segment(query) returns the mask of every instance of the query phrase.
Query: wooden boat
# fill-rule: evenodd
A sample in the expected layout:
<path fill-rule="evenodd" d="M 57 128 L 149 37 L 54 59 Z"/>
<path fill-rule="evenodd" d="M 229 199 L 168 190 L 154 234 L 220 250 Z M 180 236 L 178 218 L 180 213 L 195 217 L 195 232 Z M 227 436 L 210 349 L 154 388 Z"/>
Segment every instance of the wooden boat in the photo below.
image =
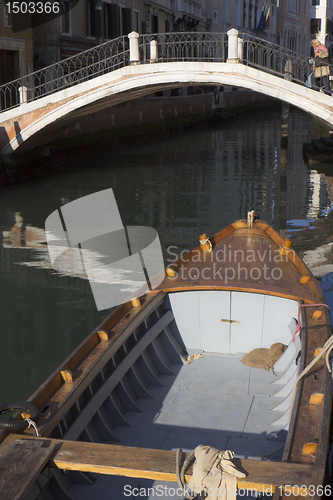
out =
<path fill-rule="evenodd" d="M 180 447 L 186 454 L 200 444 L 235 452 L 234 460 L 246 476 L 237 481 L 239 499 L 249 490 L 271 494 L 273 498 L 319 498 L 323 492 L 331 407 L 331 376 L 323 355 L 299 380 L 301 372 L 320 354 L 331 334 L 330 316 L 318 283 L 304 263 L 291 248 L 291 241 L 282 239 L 266 222 L 254 219 L 251 212 L 248 219 L 236 221 L 209 239 L 204 235 L 200 237 L 200 245 L 170 266 L 161 285 L 137 300 L 122 305 L 96 328 L 28 400 L 40 411 L 36 424 L 41 437 L 36 437 L 33 427 L 20 431 L 2 431 L 0 463 L 15 464 L 16 471 L 23 467 L 25 473 L 16 476 L 10 466 L 0 488 L 0 498 L 40 499 L 45 492 L 52 499 L 94 499 L 134 497 L 184 498 L 177 492 L 176 451 Z M 274 372 L 244 365 L 241 361 L 243 354 L 258 348 L 268 348 L 275 343 L 283 343 L 287 348 L 274 366 Z M 14 497 L 14 488 L 20 492 Z"/>

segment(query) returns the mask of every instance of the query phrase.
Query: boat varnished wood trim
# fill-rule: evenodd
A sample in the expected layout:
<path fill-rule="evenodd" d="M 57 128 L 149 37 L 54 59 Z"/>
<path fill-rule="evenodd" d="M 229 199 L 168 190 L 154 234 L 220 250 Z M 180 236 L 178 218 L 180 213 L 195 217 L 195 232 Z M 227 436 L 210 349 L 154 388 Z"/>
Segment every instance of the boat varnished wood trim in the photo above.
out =
<path fill-rule="evenodd" d="M 311 294 L 305 293 L 304 294 L 296 293 L 291 290 L 285 291 L 285 289 L 274 287 L 264 287 L 252 284 L 250 288 L 247 283 L 242 283 L 231 285 L 232 284 L 212 286 L 197 284 L 193 280 L 193 286 L 177 284 L 176 286 L 168 285 L 167 281 L 162 284 L 167 286 L 163 286 L 162 290 L 164 293 L 168 293 L 184 291 L 213 290 L 241 291 L 244 292 L 264 294 L 280 297 L 293 300 L 298 300 L 302 299 L 305 303 L 316 303 L 318 299 Z"/>
<path fill-rule="evenodd" d="M 176 271 L 185 263 L 189 261 L 200 252 L 204 258 L 205 253 L 202 249 L 200 245 L 199 245 L 192 250 L 186 253 L 183 257 L 179 259 L 168 268 Z M 221 231 L 215 235 L 213 237 L 209 238 L 212 244 L 214 250 L 214 245 L 228 236 L 236 230 L 231 224 Z"/>
<path fill-rule="evenodd" d="M 331 417 L 332 407 L 332 381 L 331 374 L 326 372 L 325 383 L 323 388 L 324 396 L 324 400 L 322 405 L 321 403 L 322 412 L 322 416 L 319 437 L 319 444 L 315 470 L 314 485 L 321 485 L 325 476 L 326 466 L 326 461 L 328 445 L 328 437 L 330 434 Z"/>
<path fill-rule="evenodd" d="M 160 291 L 152 291 L 147 294 L 140 308 L 133 308 L 130 302 L 125 308 L 121 306 L 116 312 L 116 317 L 111 316 L 96 328 L 61 365 L 55 374 L 51 375 L 37 391 L 27 400 L 36 406 L 41 412 L 38 422 L 40 435 L 48 435 L 63 417 L 78 397 L 105 364 L 113 351 L 120 347 L 128 335 L 160 304 L 164 302 L 164 293 Z M 69 368 L 73 374 L 73 383 L 64 383 L 60 372 Z M 98 335 L 99 330 L 108 331 L 112 334 L 110 340 L 101 342 Z M 6 431 L 0 434 L 0 441 L 6 436 Z"/>
<path fill-rule="evenodd" d="M 298 255 L 293 249 L 288 255 L 288 260 L 292 262 L 295 266 L 302 276 L 306 275 L 313 277 L 311 272 L 302 259 Z M 260 221 L 256 221 L 259 227 L 260 227 L 271 237 L 274 242 L 280 246 L 283 245 L 283 240 L 279 234 L 269 225 Z M 307 283 L 303 283 L 304 285 L 309 287 L 311 292 L 314 296 L 318 296 L 318 289 L 317 284 L 311 279 Z"/>
<path fill-rule="evenodd" d="M 67 369 L 63 370 L 61 370 L 60 373 L 62 377 L 64 382 L 67 383 L 72 383 L 73 381 L 73 372 Z"/>
<path fill-rule="evenodd" d="M 81 362 L 100 344 L 101 340 L 98 331 L 101 330 L 109 334 L 110 329 L 128 312 L 130 315 L 133 309 L 130 303 L 126 303 L 119 307 L 108 320 L 100 325 L 85 339 L 59 367 L 59 373 L 51 375 L 31 397 L 29 401 L 40 409 L 50 396 L 63 384 L 63 380 L 61 376 L 61 370 L 69 369 L 73 372 Z"/>
<path fill-rule="evenodd" d="M 99 443 L 68 441 L 43 438 L 29 438 L 25 435 L 23 439 L 30 439 L 43 442 L 45 446 L 55 445 L 56 450 L 53 457 L 48 462 L 49 467 L 65 470 L 80 471 L 103 474 L 155 480 L 177 482 L 176 473 L 176 452 L 163 450 L 129 447 Z M 237 481 L 238 488 L 247 489 L 254 489 L 267 492 L 270 488 L 273 494 L 276 486 L 282 491 L 287 485 L 300 487 L 304 485 L 308 489 L 313 483 L 314 470 L 312 465 L 262 461 L 246 459 L 235 459 L 235 464 L 246 472 L 246 477 Z M 11 433 L 2 444 L 4 448 L 18 436 Z M 185 478 L 189 481 L 191 474 L 191 468 Z"/>
<path fill-rule="evenodd" d="M 107 332 L 103 330 L 99 330 L 97 333 L 101 342 L 102 342 L 110 340 L 110 336 L 109 332 Z"/>
<path fill-rule="evenodd" d="M 316 485 L 322 484 L 324 477 L 327 448 L 327 440 L 331 410 L 331 376 L 326 367 L 324 359 L 320 359 L 315 365 L 298 384 L 297 391 L 300 395 L 298 401 L 294 406 L 291 419 L 292 432 L 288 433 L 283 460 L 292 463 L 314 463 Z M 301 355 L 304 359 L 304 367 L 312 361 L 315 350 L 319 342 L 322 346 L 332 333 L 327 326 L 329 320 L 329 313 L 327 308 L 323 307 L 322 325 L 317 328 L 311 328 L 311 335 L 308 335 L 306 327 L 311 327 L 319 323 L 313 316 L 313 307 L 303 307 L 301 311 L 301 326 L 306 328 L 302 331 L 302 348 Z M 324 403 L 318 406 L 308 403 L 313 393 L 325 393 Z M 310 442 L 316 443 L 318 446 L 315 455 L 303 453 L 305 445 Z"/>
<path fill-rule="evenodd" d="M 307 283 L 303 283 L 301 287 L 297 290 L 288 290 L 285 294 L 285 288 L 272 287 L 269 285 L 261 285 L 251 282 L 234 282 L 230 281 L 225 285 L 221 281 L 207 288 L 207 281 L 190 279 L 190 282 L 186 279 L 175 281 L 177 278 L 177 272 L 183 267 L 191 267 L 192 258 L 196 256 L 196 262 L 202 262 L 206 263 L 206 254 L 199 245 L 175 262 L 171 264 L 170 268 L 176 272 L 176 277 L 167 276 L 158 288 L 166 292 L 182 291 L 194 289 L 238 289 L 245 291 L 270 294 L 293 299 L 302 299 L 306 302 L 313 302 L 318 301 L 319 296 L 317 284 L 313 278 Z M 283 246 L 284 240 L 273 228 L 263 221 L 258 220 L 254 222 L 254 229 L 248 229 L 246 220 L 240 220 L 230 225 L 215 235 L 210 238 L 214 250 L 208 255 L 213 256 L 218 243 L 225 239 L 227 244 L 229 237 L 256 235 L 269 239 L 278 247 Z M 306 265 L 293 249 L 288 253 L 287 260 L 299 274 L 298 283 L 303 275 L 308 275 L 312 278 L 311 272 Z M 200 259 L 197 258 L 201 255 Z"/>
<path fill-rule="evenodd" d="M 319 406 L 321 405 L 324 399 L 324 394 L 322 393 L 313 393 L 310 398 L 309 403 L 314 405 Z"/>

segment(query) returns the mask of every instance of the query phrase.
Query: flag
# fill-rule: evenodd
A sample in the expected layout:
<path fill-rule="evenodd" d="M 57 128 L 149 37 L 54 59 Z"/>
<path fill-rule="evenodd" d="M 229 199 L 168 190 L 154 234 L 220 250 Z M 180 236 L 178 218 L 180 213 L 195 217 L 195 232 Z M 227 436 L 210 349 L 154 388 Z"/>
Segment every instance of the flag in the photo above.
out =
<path fill-rule="evenodd" d="M 264 4 L 262 10 L 261 16 L 257 27 L 256 30 L 261 31 L 261 30 L 265 30 L 269 28 L 270 12 L 270 6 L 266 6 L 268 5 L 265 3 Z"/>

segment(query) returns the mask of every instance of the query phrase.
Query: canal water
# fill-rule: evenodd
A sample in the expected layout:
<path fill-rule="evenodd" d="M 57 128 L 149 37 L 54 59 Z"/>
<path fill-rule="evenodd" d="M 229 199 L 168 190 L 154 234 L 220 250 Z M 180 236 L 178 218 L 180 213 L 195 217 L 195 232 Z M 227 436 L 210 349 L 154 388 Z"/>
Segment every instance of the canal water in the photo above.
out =
<path fill-rule="evenodd" d="M 320 169 L 305 165 L 302 158 L 302 146 L 309 136 L 311 116 L 293 109 L 290 116 L 288 151 L 281 151 L 281 111 L 256 112 L 248 116 L 241 116 L 232 122 L 202 127 L 134 149 L 70 164 L 66 173 L 55 174 L 18 186 L 3 188 L 0 192 L 0 233 L 2 240 L 1 248 L 0 303 L 1 346 L 0 353 L 0 403 L 25 400 L 110 311 L 97 311 L 88 282 L 68 272 L 63 275 L 52 269 L 45 243 L 45 220 L 54 210 L 78 198 L 109 188 L 113 189 L 123 224 L 148 226 L 157 229 L 162 246 L 166 266 L 174 261 L 181 251 L 193 248 L 198 244 L 198 236 L 203 233 L 211 235 L 238 218 L 245 218 L 248 210 L 254 209 L 265 220 L 293 240 L 293 246 L 315 268 L 325 265 L 327 273 L 331 270 L 333 241 L 333 216 L 332 212 L 333 178 L 320 173 Z M 329 274 L 323 284 L 329 296 L 333 287 Z"/>

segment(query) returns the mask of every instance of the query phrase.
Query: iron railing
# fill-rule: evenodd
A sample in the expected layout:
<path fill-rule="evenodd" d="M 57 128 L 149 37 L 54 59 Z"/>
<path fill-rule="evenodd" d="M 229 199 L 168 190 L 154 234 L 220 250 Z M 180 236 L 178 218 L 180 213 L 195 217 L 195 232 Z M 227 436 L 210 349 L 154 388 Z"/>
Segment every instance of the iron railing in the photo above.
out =
<path fill-rule="evenodd" d="M 6 110 L 18 105 L 22 102 L 29 102 L 89 80 L 129 64 L 130 60 L 129 41 L 127 36 L 122 36 L 30 74 L 26 76 L 0 86 L 0 110 Z M 141 64 L 153 62 L 199 61 L 216 62 L 226 62 L 228 55 L 228 35 L 224 33 L 180 32 L 176 33 L 152 34 L 141 35 L 139 39 L 139 55 Z M 264 71 L 300 84 L 310 86 L 309 77 L 312 73 L 313 63 L 310 57 L 246 33 L 240 33 L 239 38 L 239 44 L 240 62 L 249 66 L 256 67 Z M 330 71 L 333 75 L 333 65 L 329 64 Z M 311 87 L 317 88 L 313 78 Z M 155 50 L 154 60 L 152 61 L 153 50 Z"/>
<path fill-rule="evenodd" d="M 142 35 L 139 48 L 140 52 L 140 59 L 143 63 L 147 63 L 151 61 L 151 53 L 150 42 L 155 40 L 157 43 L 157 61 L 162 62 L 202 61 L 213 62 L 226 62 L 227 56 L 227 51 L 228 37 L 226 33 L 182 32 L 175 33 L 153 34 Z"/>
<path fill-rule="evenodd" d="M 3 111 L 9 109 L 18 105 L 22 102 L 30 102 L 53 93 L 73 86 L 122 67 L 128 64 L 129 60 L 129 41 L 127 36 L 122 36 L 95 47 L 30 74 L 0 86 L 0 110 Z"/>
<path fill-rule="evenodd" d="M 253 67 L 256 67 L 264 71 L 305 86 L 311 87 L 316 89 L 320 88 L 316 84 L 312 74 L 313 68 L 313 60 L 310 56 L 299 53 L 292 50 L 259 38 L 246 33 L 241 33 L 238 37 L 242 40 L 243 48 L 243 64 Z M 330 69 L 330 74 L 333 74 L 333 64 L 327 64 Z"/>

